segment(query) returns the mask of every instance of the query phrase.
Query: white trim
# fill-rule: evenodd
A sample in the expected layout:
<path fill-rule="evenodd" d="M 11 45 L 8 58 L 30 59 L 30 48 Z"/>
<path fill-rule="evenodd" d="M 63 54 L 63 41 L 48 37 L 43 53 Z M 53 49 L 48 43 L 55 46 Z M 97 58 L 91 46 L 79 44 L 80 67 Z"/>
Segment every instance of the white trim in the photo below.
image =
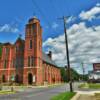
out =
<path fill-rule="evenodd" d="M 25 67 L 22 69 L 27 69 L 25 68 L 32 69 L 33 68 L 34 69 L 35 68 L 36 69 L 41 67 Z"/>
<path fill-rule="evenodd" d="M 21 69 L 34 69 L 35 68 L 36 69 L 41 67 L 24 67 Z M 0 70 L 16 70 L 16 68 L 3 68 L 1 69 Z M 20 69 L 19 68 L 19 70 L 20 70 Z"/>
<path fill-rule="evenodd" d="M 0 69 L 1 70 L 17 70 L 14 68 L 9 68 L 11 69 L 7 68 L 5 69 Z"/>

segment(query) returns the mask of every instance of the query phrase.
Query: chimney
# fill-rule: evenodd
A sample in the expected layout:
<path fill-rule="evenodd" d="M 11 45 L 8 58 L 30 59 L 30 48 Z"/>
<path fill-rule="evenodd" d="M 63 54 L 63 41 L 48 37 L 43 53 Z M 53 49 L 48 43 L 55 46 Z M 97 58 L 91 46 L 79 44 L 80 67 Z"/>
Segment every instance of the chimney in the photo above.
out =
<path fill-rule="evenodd" d="M 52 58 L 52 51 L 49 51 L 48 55 L 50 58 L 51 60 Z"/>

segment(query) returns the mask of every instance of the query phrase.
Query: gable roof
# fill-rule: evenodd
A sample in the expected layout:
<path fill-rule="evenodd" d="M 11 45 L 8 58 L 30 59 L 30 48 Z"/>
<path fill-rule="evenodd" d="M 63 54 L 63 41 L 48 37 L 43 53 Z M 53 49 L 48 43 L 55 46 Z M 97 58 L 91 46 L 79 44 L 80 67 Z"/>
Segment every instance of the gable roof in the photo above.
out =
<path fill-rule="evenodd" d="M 20 37 L 19 36 L 15 43 L 16 44 L 18 42 L 24 43 L 25 41 Z"/>
<path fill-rule="evenodd" d="M 45 61 L 45 62 L 55 66 L 56 67 L 58 67 L 55 63 L 48 55 L 43 52 L 42 53 L 42 60 Z"/>
<path fill-rule="evenodd" d="M 7 46 L 12 44 L 9 42 L 3 43 L 4 46 Z"/>

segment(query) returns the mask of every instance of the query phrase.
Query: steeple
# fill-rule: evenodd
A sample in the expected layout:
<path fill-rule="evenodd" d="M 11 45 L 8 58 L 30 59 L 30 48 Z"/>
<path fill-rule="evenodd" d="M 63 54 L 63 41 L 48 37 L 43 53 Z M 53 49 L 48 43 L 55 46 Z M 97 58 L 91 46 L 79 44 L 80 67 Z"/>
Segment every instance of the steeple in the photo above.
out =
<path fill-rule="evenodd" d="M 22 38 L 22 34 L 19 34 L 19 35 L 15 43 L 19 42 L 23 43 L 24 41 Z"/>
<path fill-rule="evenodd" d="M 27 70 L 28 68 L 30 69 L 31 67 L 31 73 L 33 73 L 33 76 L 36 72 L 36 79 L 37 83 L 41 83 L 42 79 L 42 59 L 41 61 L 42 57 L 42 29 L 40 25 L 40 21 L 35 17 L 32 17 L 28 22 L 25 29 L 25 47 L 24 51 L 25 49 L 24 56 L 24 60 L 25 58 L 24 63 L 24 69 L 26 66 Z M 24 74 L 26 74 L 26 70 L 25 69 Z M 26 82 L 26 80 L 23 81 Z"/>
<path fill-rule="evenodd" d="M 36 60 L 36 62 L 39 62 L 39 58 L 40 59 L 42 59 L 42 29 L 40 25 L 40 21 L 36 18 L 38 17 L 33 16 L 35 17 L 30 18 L 27 25 L 26 25 L 25 40 L 25 58 L 29 59 L 28 58 L 28 57 L 32 57 L 35 59 L 34 62 Z M 35 66 L 39 66 L 39 63 L 35 63 Z M 25 65 L 28 66 L 28 63 Z M 37 57 L 38 59 L 36 59 Z"/>
<path fill-rule="evenodd" d="M 40 23 L 39 19 L 35 16 L 29 19 L 29 24 L 38 23 Z"/>

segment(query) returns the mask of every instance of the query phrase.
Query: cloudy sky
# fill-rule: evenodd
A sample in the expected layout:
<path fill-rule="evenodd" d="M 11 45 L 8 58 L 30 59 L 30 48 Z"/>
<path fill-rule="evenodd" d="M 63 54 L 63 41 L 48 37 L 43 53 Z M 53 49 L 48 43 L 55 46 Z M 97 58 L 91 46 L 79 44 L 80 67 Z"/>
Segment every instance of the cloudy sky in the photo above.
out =
<path fill-rule="evenodd" d="M 24 29 L 27 22 L 30 17 L 36 16 L 40 19 L 43 30 L 43 48 L 44 52 L 48 52 L 50 49 L 53 53 L 53 59 L 57 64 L 59 66 L 65 66 L 67 62 L 66 61 L 65 41 L 63 27 L 63 21 L 59 19 L 63 16 L 67 16 L 67 20 L 66 22 L 68 38 L 69 46 L 71 67 L 75 68 L 78 72 L 82 72 L 82 63 L 84 63 L 84 66 L 87 73 L 88 70 L 92 70 L 92 63 L 100 62 L 100 12 L 100 0 L 59 0 L 59 3 L 58 0 L 9 0 L 11 1 L 4 0 L 0 0 L 0 42 L 9 42 L 7 41 L 14 43 L 19 34 L 22 34 L 22 38 L 24 38 L 25 34 Z"/>

